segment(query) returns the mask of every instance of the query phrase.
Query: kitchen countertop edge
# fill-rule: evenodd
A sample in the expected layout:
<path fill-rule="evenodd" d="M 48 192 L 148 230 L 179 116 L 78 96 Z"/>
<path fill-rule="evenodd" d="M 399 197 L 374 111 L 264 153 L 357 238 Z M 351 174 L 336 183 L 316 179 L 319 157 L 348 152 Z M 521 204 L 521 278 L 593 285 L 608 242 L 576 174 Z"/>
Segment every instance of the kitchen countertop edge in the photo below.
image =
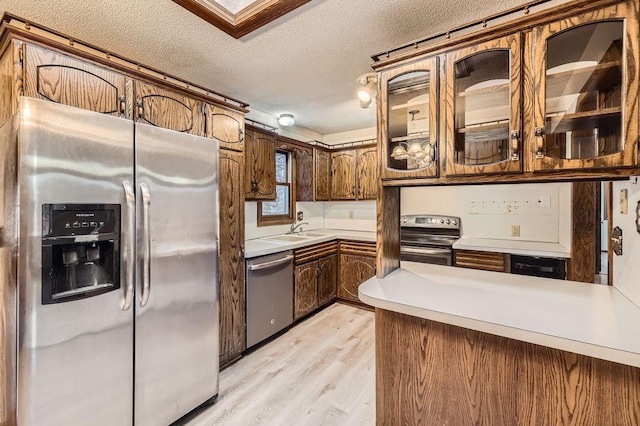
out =
<path fill-rule="evenodd" d="M 640 337 L 633 329 L 633 324 L 640 324 L 640 309 L 613 287 L 507 274 L 409 262 L 402 262 L 401 268 L 381 279 L 374 277 L 360 285 L 358 293 L 361 301 L 374 307 L 456 326 L 636 367 L 640 367 Z M 599 326 L 594 331 L 590 325 L 596 321 Z"/>
<path fill-rule="evenodd" d="M 326 233 L 326 235 L 321 237 L 310 238 L 304 241 L 287 243 L 270 241 L 264 238 L 251 239 L 245 241 L 245 258 L 248 259 L 300 248 L 337 239 L 367 242 L 376 242 L 376 231 L 353 231 L 326 229 L 320 230 L 310 230 L 306 232 Z"/>
<path fill-rule="evenodd" d="M 542 257 L 570 258 L 571 254 L 569 249 L 558 243 L 506 240 L 463 237 L 453 244 L 453 249 L 469 250 L 504 253 Z"/>

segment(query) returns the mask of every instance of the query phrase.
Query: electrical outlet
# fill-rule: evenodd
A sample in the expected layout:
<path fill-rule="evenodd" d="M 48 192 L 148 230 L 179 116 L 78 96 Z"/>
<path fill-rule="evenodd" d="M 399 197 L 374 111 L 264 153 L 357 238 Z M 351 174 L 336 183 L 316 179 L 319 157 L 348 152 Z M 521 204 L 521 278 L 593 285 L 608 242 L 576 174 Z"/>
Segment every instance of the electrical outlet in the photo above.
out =
<path fill-rule="evenodd" d="M 350 210 L 349 212 L 348 210 L 348 217 L 349 219 L 353 219 L 354 217 L 354 211 Z"/>
<path fill-rule="evenodd" d="M 295 214 L 297 215 L 296 218 L 297 216 L 297 221 L 302 221 L 303 219 L 303 212 L 301 211 L 299 211 Z"/>
<path fill-rule="evenodd" d="M 511 236 L 514 237 L 520 237 L 520 226 L 518 225 L 511 225 Z"/>

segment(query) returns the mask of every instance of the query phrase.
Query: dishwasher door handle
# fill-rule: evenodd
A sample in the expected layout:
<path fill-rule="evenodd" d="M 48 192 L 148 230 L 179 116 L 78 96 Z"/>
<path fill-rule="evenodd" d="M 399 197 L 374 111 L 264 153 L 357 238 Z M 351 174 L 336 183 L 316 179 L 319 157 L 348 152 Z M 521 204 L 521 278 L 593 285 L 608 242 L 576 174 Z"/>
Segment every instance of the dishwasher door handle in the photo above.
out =
<path fill-rule="evenodd" d="M 293 259 L 295 257 L 292 255 L 285 256 L 287 257 L 267 262 L 257 264 L 249 265 L 248 270 L 253 271 L 267 269 L 286 263 Z"/>

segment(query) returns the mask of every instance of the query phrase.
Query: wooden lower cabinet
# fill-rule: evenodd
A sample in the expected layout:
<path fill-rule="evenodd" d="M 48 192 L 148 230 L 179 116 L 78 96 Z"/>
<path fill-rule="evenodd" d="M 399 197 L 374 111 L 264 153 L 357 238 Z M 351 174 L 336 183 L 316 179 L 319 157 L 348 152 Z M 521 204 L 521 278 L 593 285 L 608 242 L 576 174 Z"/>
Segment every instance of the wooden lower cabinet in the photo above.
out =
<path fill-rule="evenodd" d="M 332 241 L 302 248 L 295 251 L 294 290 L 294 321 L 312 312 L 318 308 L 333 301 L 336 297 L 337 281 L 337 254 L 338 242 Z"/>
<path fill-rule="evenodd" d="M 361 303 L 358 297 L 358 289 L 359 285 L 376 274 L 376 247 L 375 243 L 371 243 L 348 241 L 341 241 L 340 246 L 340 267 L 339 279 L 338 298 L 353 302 Z"/>
<path fill-rule="evenodd" d="M 319 259 L 319 267 L 320 273 L 318 277 L 318 305 L 321 306 L 330 302 L 337 297 L 337 288 L 338 258 L 337 254 L 332 254 Z"/>
<path fill-rule="evenodd" d="M 294 319 L 297 319 L 315 310 L 318 306 L 318 277 L 319 273 L 318 264 L 318 260 L 295 266 L 294 277 Z"/>
<path fill-rule="evenodd" d="M 466 250 L 454 250 L 454 266 L 475 269 L 499 272 L 510 272 L 510 258 L 509 254 L 503 253 Z"/>
<path fill-rule="evenodd" d="M 245 334 L 245 280 L 244 257 L 244 216 L 243 179 L 244 173 L 243 154 L 239 152 L 220 150 L 219 155 L 219 177 L 220 231 L 219 236 L 220 244 L 219 257 L 220 313 L 220 366 L 222 367 L 238 358 L 244 350 L 246 345 Z"/>

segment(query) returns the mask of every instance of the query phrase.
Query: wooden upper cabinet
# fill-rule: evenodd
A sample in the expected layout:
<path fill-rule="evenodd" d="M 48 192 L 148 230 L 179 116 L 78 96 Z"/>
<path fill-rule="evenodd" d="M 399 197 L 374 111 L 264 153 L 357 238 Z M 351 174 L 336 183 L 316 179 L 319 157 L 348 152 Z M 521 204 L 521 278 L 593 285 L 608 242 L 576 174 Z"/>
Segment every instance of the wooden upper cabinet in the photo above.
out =
<path fill-rule="evenodd" d="M 217 140 L 221 148 L 230 149 L 240 151 L 244 151 L 244 115 L 237 111 L 227 108 L 211 105 L 207 105 L 207 118 L 208 136 Z"/>
<path fill-rule="evenodd" d="M 533 31 L 533 81 L 534 129 L 531 136 L 535 171 L 550 171 L 576 169 L 632 167 L 637 165 L 639 52 L 638 47 L 638 1 L 628 1 L 537 27 Z"/>
<path fill-rule="evenodd" d="M 350 150 L 336 151 L 331 153 L 331 200 L 356 200 L 356 159 L 357 157 L 356 150 Z"/>
<path fill-rule="evenodd" d="M 379 138 L 382 144 L 382 179 L 398 179 L 419 177 L 423 178 L 438 177 L 438 73 L 436 56 L 413 63 L 382 72 L 380 76 L 381 82 L 379 121 Z"/>
<path fill-rule="evenodd" d="M 376 200 L 378 189 L 378 149 L 375 145 L 373 147 L 361 148 L 357 149 L 356 172 L 358 190 L 357 188 L 357 200 Z"/>
<path fill-rule="evenodd" d="M 522 171 L 521 106 L 521 34 L 517 33 L 453 51 L 446 55 L 446 128 L 445 132 L 446 156 L 446 175 L 453 176 L 479 174 L 512 173 Z"/>
<path fill-rule="evenodd" d="M 208 136 L 205 126 L 204 103 L 186 95 L 141 81 L 135 81 L 136 121 L 142 123 L 199 136 Z"/>
<path fill-rule="evenodd" d="M 130 118 L 132 109 L 127 107 L 127 98 L 131 97 L 126 88 L 131 85 L 125 76 L 78 59 L 26 43 L 22 47 L 24 76 L 23 87 L 24 95 L 29 97 L 48 100 L 54 102 L 101 113 Z"/>
<path fill-rule="evenodd" d="M 219 219 L 220 223 L 219 242 L 220 327 L 220 362 L 221 366 L 239 357 L 245 348 L 245 276 L 244 253 L 244 188 L 243 184 L 244 172 L 243 153 L 220 149 L 219 154 Z"/>
<path fill-rule="evenodd" d="M 313 185 L 314 175 L 314 166 L 313 149 L 308 147 L 298 146 L 293 146 L 292 151 L 294 159 L 295 171 L 295 191 L 296 201 L 314 201 Z"/>
<path fill-rule="evenodd" d="M 254 200 L 276 200 L 275 153 L 275 134 L 247 127 L 245 135 L 245 198 L 247 201 Z"/>
<path fill-rule="evenodd" d="M 316 148 L 314 150 L 314 199 L 317 201 L 326 201 L 330 200 L 331 190 L 330 181 L 331 183 L 331 152 L 322 149 Z"/>

